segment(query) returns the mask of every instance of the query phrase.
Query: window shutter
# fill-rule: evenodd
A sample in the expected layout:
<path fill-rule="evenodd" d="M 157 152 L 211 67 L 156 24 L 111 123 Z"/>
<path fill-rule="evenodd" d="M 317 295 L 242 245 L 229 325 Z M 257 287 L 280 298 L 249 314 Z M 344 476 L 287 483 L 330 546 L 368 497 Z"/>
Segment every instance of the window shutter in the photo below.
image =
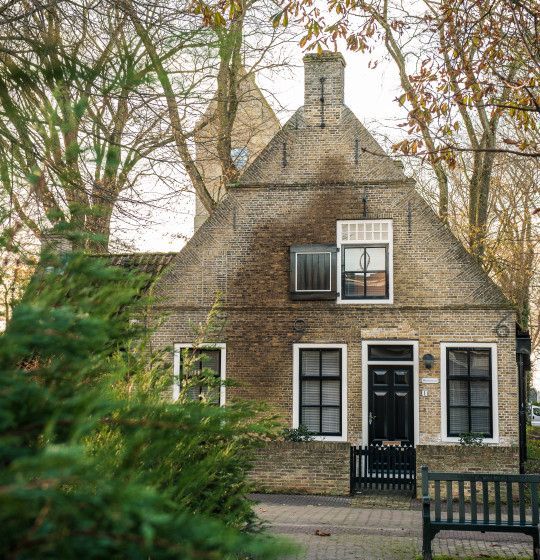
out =
<path fill-rule="evenodd" d="M 336 284 L 337 274 L 336 268 L 337 264 L 337 245 L 317 244 L 311 245 L 294 245 L 290 247 L 290 286 L 289 291 L 292 300 L 335 300 L 337 296 Z"/>

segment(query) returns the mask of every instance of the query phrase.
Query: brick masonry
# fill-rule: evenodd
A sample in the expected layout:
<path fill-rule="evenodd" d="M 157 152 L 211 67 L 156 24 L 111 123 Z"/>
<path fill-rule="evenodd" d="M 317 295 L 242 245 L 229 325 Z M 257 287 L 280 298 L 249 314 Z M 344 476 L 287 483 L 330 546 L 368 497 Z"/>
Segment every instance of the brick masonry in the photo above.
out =
<path fill-rule="evenodd" d="M 316 442 L 286 442 L 276 441 L 259 450 L 256 462 L 250 476 L 252 482 L 258 491 L 276 493 L 344 495 L 350 493 L 349 468 L 350 446 L 346 443 L 334 442 L 330 443 Z"/>
<path fill-rule="evenodd" d="M 516 318 L 507 300 L 416 191 L 414 183 L 405 177 L 399 165 L 384 153 L 367 131 L 340 101 L 341 82 L 336 82 L 324 111 L 334 104 L 334 116 L 323 129 L 316 122 L 317 98 L 313 95 L 274 138 L 242 176 L 241 185 L 230 189 L 212 216 L 200 228 L 172 262 L 155 287 L 155 313 L 164 317 L 153 341 L 160 347 L 194 340 L 193 323 L 203 322 L 219 291 L 223 293 L 225 326 L 218 338 L 227 345 L 227 377 L 237 385 L 227 389 L 227 399 L 257 399 L 268 403 L 290 426 L 293 412 L 293 343 L 347 343 L 347 442 L 359 444 L 362 433 L 362 371 L 361 344 L 363 340 L 418 340 L 420 357 L 429 352 L 436 358 L 433 369 L 427 370 L 419 363 L 419 377 L 440 378 L 440 342 L 497 343 L 500 444 L 489 448 L 495 469 L 499 452 L 506 462 L 509 447 L 518 445 L 518 391 L 514 336 L 498 337 L 495 326 L 506 325 L 512 334 Z M 361 219 L 366 199 L 368 219 L 392 219 L 394 234 L 394 304 L 339 304 L 334 301 L 292 301 L 289 297 L 289 246 L 298 243 L 336 243 L 336 220 Z M 435 445 L 442 453 L 426 458 L 439 466 L 447 455 L 450 466 L 460 464 L 463 470 L 477 465 L 467 452 L 441 441 L 441 384 L 419 385 L 428 395 L 415 394 L 419 407 L 419 446 Z M 339 79 L 342 60 L 333 57 L 309 60 L 306 66 L 317 79 L 329 64 L 328 76 Z M 294 324 L 297 319 L 305 320 L 305 333 L 295 332 Z M 365 149 L 355 158 L 356 139 Z M 311 121 L 303 119 L 304 112 L 312 113 Z"/>

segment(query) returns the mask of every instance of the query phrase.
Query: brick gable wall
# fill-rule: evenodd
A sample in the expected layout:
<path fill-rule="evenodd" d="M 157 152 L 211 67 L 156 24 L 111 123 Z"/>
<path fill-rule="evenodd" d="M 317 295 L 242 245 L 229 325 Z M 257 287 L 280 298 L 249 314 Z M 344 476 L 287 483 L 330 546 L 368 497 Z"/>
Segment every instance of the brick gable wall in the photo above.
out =
<path fill-rule="evenodd" d="M 514 337 L 498 338 L 494 328 L 501 322 L 513 333 L 515 316 L 507 300 L 415 190 L 413 182 L 405 178 L 399 165 L 386 155 L 345 107 L 323 128 L 302 120 L 297 129 L 293 118 L 247 170 L 239 187 L 231 188 L 213 216 L 207 220 L 177 256 L 155 286 L 155 312 L 166 316 L 155 336 L 155 343 L 161 347 L 193 340 L 192 322 L 204 321 L 218 291 L 224 294 L 225 326 L 217 341 L 227 343 L 227 377 L 238 385 L 227 389 L 227 399 L 244 398 L 263 400 L 276 409 L 288 425 L 292 417 L 293 343 L 344 343 L 348 345 L 348 442 L 358 443 L 362 432 L 362 386 L 361 341 L 375 339 L 418 340 L 420 357 L 429 352 L 436 358 L 433 370 L 425 370 L 420 363 L 419 377 L 440 377 L 440 342 L 497 342 L 500 446 L 505 447 L 505 465 L 513 456 L 518 440 L 518 395 Z M 298 243 L 336 243 L 336 221 L 362 218 L 365 198 L 368 219 L 393 219 L 394 239 L 394 304 L 340 305 L 333 301 L 292 301 L 289 297 L 289 246 Z M 441 445 L 440 384 L 419 385 L 429 393 L 419 398 L 420 445 Z M 453 462 L 468 468 L 466 450 L 444 443 Z M 355 161 L 355 139 L 359 137 L 363 146 L 372 146 Z M 307 326 L 304 333 L 295 332 L 294 322 L 302 318 Z M 283 137 L 287 142 L 285 166 L 283 159 Z"/>

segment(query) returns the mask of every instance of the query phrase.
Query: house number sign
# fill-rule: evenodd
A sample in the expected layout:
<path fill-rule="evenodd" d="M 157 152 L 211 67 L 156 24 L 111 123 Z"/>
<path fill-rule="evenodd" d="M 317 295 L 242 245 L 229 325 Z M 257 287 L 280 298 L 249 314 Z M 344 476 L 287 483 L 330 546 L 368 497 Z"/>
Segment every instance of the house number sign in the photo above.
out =
<path fill-rule="evenodd" d="M 439 380 L 438 378 L 430 377 L 426 377 L 421 379 L 421 382 L 425 384 L 436 384 L 440 381 Z"/>

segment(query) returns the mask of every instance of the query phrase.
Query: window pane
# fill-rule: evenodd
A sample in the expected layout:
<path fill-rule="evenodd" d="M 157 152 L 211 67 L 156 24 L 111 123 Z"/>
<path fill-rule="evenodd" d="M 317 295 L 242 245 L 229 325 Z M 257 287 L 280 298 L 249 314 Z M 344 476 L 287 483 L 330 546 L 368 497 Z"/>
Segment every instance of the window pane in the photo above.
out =
<path fill-rule="evenodd" d="M 355 273 L 345 273 L 344 292 L 345 297 L 365 297 L 364 286 L 364 273 L 353 274 Z"/>
<path fill-rule="evenodd" d="M 467 351 L 459 350 L 450 350 L 448 353 L 449 358 L 448 369 L 448 374 L 452 376 L 468 376 L 468 355 Z"/>
<path fill-rule="evenodd" d="M 220 350 L 215 350 L 203 349 L 199 351 L 201 356 L 201 368 L 213 370 L 216 374 L 219 374 L 219 368 Z"/>
<path fill-rule="evenodd" d="M 449 434 L 457 435 L 469 432 L 469 408 L 450 408 L 450 414 L 449 421 L 450 419 Z"/>
<path fill-rule="evenodd" d="M 331 405 L 340 406 L 340 382 L 337 380 L 324 380 L 322 383 L 322 405 Z"/>
<path fill-rule="evenodd" d="M 199 400 L 202 392 L 202 388 L 200 386 L 196 385 L 192 386 L 187 389 L 187 395 L 189 400 Z"/>
<path fill-rule="evenodd" d="M 344 252 L 344 259 L 345 271 L 364 271 L 365 262 L 364 264 L 365 249 L 364 248 L 343 248 Z"/>
<path fill-rule="evenodd" d="M 366 271 L 382 271 L 386 270 L 386 251 L 384 247 L 367 247 L 366 250 Z"/>
<path fill-rule="evenodd" d="M 387 345 L 375 344 L 368 347 L 368 360 L 379 360 L 383 361 L 387 360 L 394 361 L 413 361 L 413 350 L 412 346 L 402 345 Z"/>
<path fill-rule="evenodd" d="M 322 433 L 340 433 L 340 410 L 337 408 L 322 408 Z"/>
<path fill-rule="evenodd" d="M 302 408 L 301 413 L 301 419 L 300 423 L 306 427 L 309 431 L 319 435 L 320 432 L 320 408 Z"/>
<path fill-rule="evenodd" d="M 297 290 L 308 291 L 317 291 L 330 290 L 331 287 L 330 282 L 331 274 L 330 276 L 331 257 L 330 253 L 298 253 L 296 257 L 297 259 L 297 282 L 296 286 Z"/>
<path fill-rule="evenodd" d="M 386 272 L 380 272 L 378 273 L 366 273 L 366 296 L 373 296 L 386 297 Z"/>
<path fill-rule="evenodd" d="M 340 350 L 322 350 L 322 376 L 340 376 L 340 370 L 341 354 Z"/>
<path fill-rule="evenodd" d="M 302 383 L 302 393 L 301 397 L 303 405 L 320 405 L 320 382 L 316 380 L 310 381 L 303 380 Z"/>
<path fill-rule="evenodd" d="M 470 350 L 470 375 L 473 376 L 485 376 L 485 377 L 489 376 L 490 360 L 490 350 Z"/>
<path fill-rule="evenodd" d="M 490 422 L 490 410 L 486 408 L 487 409 L 471 409 L 471 432 L 475 433 L 490 434 L 491 429 Z"/>
<path fill-rule="evenodd" d="M 470 392 L 471 390 L 471 406 L 490 406 L 490 397 L 489 393 L 490 381 L 471 381 Z"/>
<path fill-rule="evenodd" d="M 302 366 L 301 373 L 304 376 L 319 376 L 320 355 L 320 351 L 316 350 L 301 350 L 301 362 Z"/>
<path fill-rule="evenodd" d="M 449 385 L 449 401 L 450 405 L 459 406 L 468 406 L 468 382 L 464 380 L 449 380 L 448 387 Z"/>

